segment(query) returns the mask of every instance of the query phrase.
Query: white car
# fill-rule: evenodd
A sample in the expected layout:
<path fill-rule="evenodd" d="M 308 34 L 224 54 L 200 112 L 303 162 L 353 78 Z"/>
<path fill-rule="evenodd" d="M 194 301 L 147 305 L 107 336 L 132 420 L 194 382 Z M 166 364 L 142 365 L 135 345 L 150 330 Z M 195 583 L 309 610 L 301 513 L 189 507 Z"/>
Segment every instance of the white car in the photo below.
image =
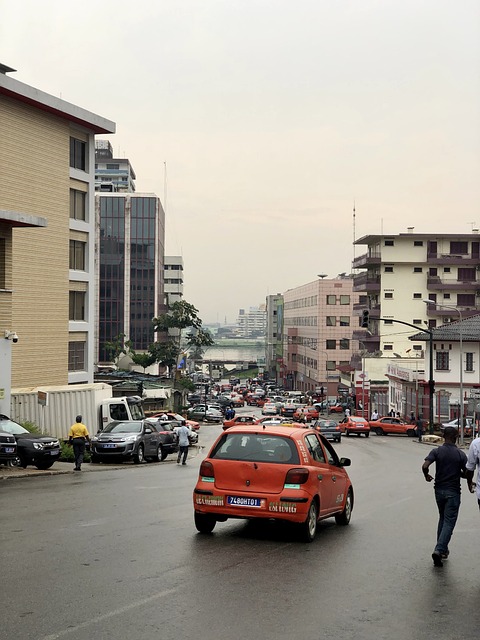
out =
<path fill-rule="evenodd" d="M 265 403 L 262 409 L 262 414 L 265 415 L 277 415 L 278 411 L 276 404 L 270 403 Z"/>
<path fill-rule="evenodd" d="M 457 429 L 459 429 L 460 423 L 460 418 L 458 418 L 446 423 L 442 423 L 441 427 L 443 429 L 447 427 L 453 427 Z M 472 429 L 474 423 L 473 418 L 466 417 L 465 420 L 465 427 L 469 429 Z"/>

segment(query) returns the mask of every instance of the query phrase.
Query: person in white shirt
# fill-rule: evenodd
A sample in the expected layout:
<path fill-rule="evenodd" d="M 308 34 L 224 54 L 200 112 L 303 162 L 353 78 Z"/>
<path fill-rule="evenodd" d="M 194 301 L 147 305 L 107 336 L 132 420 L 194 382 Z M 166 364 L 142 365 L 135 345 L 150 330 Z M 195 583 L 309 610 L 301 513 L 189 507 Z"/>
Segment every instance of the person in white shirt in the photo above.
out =
<path fill-rule="evenodd" d="M 374 421 L 378 420 L 379 416 L 378 412 L 375 410 L 374 410 L 371 415 L 371 420 Z"/>
<path fill-rule="evenodd" d="M 182 425 L 174 429 L 178 437 L 178 441 L 179 449 L 177 459 L 177 464 L 180 464 L 181 459 L 183 454 L 182 465 L 186 465 L 189 447 L 189 436 L 191 433 L 190 428 L 186 425 Z"/>
<path fill-rule="evenodd" d="M 466 470 L 467 468 L 466 475 L 467 483 L 470 493 L 475 493 L 475 484 L 473 480 L 474 473 L 476 468 L 480 469 L 480 435 L 471 442 L 467 457 Z M 476 494 L 479 507 L 480 509 L 480 480 L 477 470 Z"/>

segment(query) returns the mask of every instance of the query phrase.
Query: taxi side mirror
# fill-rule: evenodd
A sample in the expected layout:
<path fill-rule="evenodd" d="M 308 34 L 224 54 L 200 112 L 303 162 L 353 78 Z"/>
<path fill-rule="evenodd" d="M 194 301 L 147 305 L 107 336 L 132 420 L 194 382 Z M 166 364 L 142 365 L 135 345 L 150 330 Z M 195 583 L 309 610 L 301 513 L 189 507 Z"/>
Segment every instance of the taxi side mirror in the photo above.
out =
<path fill-rule="evenodd" d="M 352 465 L 351 464 L 351 459 L 343 457 L 339 459 L 340 466 L 344 467 Z"/>

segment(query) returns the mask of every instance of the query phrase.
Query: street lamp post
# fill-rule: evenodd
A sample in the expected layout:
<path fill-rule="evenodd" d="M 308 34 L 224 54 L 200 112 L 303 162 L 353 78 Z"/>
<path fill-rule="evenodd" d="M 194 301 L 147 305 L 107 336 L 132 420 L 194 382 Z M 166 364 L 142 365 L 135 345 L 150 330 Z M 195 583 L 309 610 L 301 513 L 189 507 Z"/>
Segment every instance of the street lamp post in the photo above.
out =
<path fill-rule="evenodd" d="M 463 343 L 462 320 L 462 315 L 461 311 L 458 307 L 425 299 L 423 302 L 427 304 L 432 304 L 441 307 L 455 310 L 459 315 L 459 349 L 460 369 L 459 374 L 460 416 L 460 444 L 464 445 L 464 414 L 463 381 Z"/>

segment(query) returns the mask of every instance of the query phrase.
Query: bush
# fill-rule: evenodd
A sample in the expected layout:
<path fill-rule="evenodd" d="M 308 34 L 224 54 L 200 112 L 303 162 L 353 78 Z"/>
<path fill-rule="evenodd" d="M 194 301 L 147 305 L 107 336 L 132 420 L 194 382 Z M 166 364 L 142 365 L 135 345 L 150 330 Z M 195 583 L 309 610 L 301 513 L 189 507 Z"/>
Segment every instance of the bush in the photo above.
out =
<path fill-rule="evenodd" d="M 61 454 L 59 460 L 63 462 L 69 462 L 74 463 L 74 457 L 73 446 L 65 443 L 60 439 L 61 450 Z M 84 457 L 84 462 L 90 462 L 90 453 L 86 449 Z"/>
<path fill-rule="evenodd" d="M 24 421 L 20 423 L 26 430 L 33 434 L 44 435 L 50 435 L 48 434 L 42 434 L 42 432 L 40 428 L 34 423 L 30 421 Z"/>

